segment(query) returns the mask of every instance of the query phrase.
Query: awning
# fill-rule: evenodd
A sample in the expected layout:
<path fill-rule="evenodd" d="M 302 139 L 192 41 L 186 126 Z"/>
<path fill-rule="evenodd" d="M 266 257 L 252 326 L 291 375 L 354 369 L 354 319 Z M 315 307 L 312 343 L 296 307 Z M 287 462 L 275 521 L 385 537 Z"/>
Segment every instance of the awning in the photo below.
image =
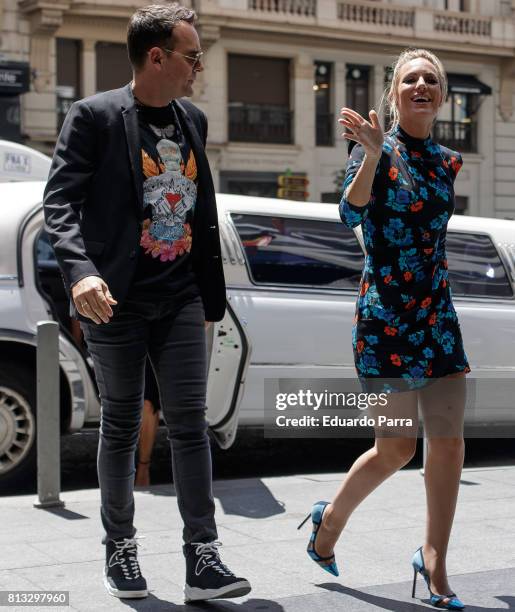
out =
<path fill-rule="evenodd" d="M 472 75 L 458 74 L 448 74 L 448 89 L 450 93 L 465 93 L 469 94 L 492 95 L 492 89 L 488 86 Z"/>

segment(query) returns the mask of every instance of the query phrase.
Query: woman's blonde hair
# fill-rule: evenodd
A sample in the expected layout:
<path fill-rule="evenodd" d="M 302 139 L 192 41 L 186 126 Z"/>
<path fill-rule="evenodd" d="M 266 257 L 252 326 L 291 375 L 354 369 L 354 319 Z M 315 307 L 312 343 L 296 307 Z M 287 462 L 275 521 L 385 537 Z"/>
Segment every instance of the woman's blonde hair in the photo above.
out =
<path fill-rule="evenodd" d="M 401 53 L 392 66 L 392 78 L 390 83 L 385 90 L 383 94 L 380 106 L 382 107 L 386 101 L 387 109 L 392 125 L 399 124 L 399 114 L 396 97 L 398 87 L 400 78 L 400 71 L 401 67 L 412 60 L 420 58 L 425 59 L 431 63 L 435 69 L 440 86 L 442 96 L 441 105 L 447 99 L 448 86 L 446 72 L 441 62 L 435 54 L 428 50 L 412 48 L 414 49 L 407 49 Z"/>

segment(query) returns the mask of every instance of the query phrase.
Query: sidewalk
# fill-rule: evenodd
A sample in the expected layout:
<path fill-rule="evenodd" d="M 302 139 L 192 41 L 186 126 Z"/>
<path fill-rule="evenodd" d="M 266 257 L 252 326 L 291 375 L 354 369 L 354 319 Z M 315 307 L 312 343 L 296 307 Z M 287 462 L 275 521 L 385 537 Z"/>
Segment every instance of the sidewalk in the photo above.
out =
<path fill-rule="evenodd" d="M 180 520 L 172 487 L 163 485 L 136 492 L 136 525 L 141 536 L 140 563 L 151 592 L 145 600 L 118 600 L 106 594 L 102 581 L 103 557 L 98 489 L 63 493 L 66 509 L 51 511 L 33 509 L 34 496 L 0 497 L 0 590 L 70 590 L 70 608 L 36 608 L 40 610 L 73 609 L 83 611 L 113 610 L 178 611 L 215 611 L 306 612 L 387 610 L 409 612 L 429 609 L 424 584 L 419 578 L 418 594 L 424 601 L 411 599 L 411 556 L 423 541 L 425 508 L 423 479 L 417 470 L 402 470 L 373 493 L 354 514 L 335 552 L 341 575 L 335 579 L 317 567 L 305 553 L 310 525 L 295 529 L 314 501 L 330 498 L 340 482 L 340 476 L 331 474 L 220 481 L 214 483 L 223 560 L 237 573 L 249 578 L 254 588 L 248 599 L 244 598 L 201 605 L 183 605 L 182 594 L 184 566 L 181 550 Z M 448 559 L 451 586 L 467 605 L 467 612 L 491 610 L 515 610 L 515 467 L 465 469 Z M 24 607 L 13 607 L 8 610 L 28 610 Z"/>

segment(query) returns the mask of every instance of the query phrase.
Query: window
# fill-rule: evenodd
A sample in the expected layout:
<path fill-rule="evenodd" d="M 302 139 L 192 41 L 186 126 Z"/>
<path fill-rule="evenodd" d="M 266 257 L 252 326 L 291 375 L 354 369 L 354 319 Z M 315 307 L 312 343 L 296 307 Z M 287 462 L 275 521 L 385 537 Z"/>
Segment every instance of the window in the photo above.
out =
<path fill-rule="evenodd" d="M 315 62 L 314 67 L 314 82 L 313 89 L 315 93 L 315 130 L 316 146 L 334 146 L 334 116 L 331 110 L 332 100 L 331 87 L 333 68 L 333 64 L 328 62 Z"/>
<path fill-rule="evenodd" d="M 36 243 L 36 254 L 38 266 L 50 269 L 58 269 L 57 261 L 54 250 L 50 243 L 48 235 L 44 230 L 42 230 Z"/>
<path fill-rule="evenodd" d="M 439 113 L 434 130 L 435 140 L 439 143 L 462 152 L 477 152 L 478 148 L 477 139 L 477 114 L 484 97 L 492 94 L 492 89 L 473 75 L 461 74 L 448 74 L 449 94 Z"/>
<path fill-rule="evenodd" d="M 278 174 L 271 172 L 257 172 L 235 171 L 220 171 L 220 192 L 227 193 L 259 197 L 267 197 L 276 198 L 278 189 Z"/>
<path fill-rule="evenodd" d="M 443 0 L 444 7 L 443 5 L 444 10 L 448 10 L 458 12 L 470 12 L 470 0 Z"/>
<path fill-rule="evenodd" d="M 354 290 L 358 287 L 364 262 L 363 252 L 353 232 L 337 222 L 258 215 L 233 214 L 232 218 L 244 248 L 252 280 L 257 284 L 264 284 Z"/>
<path fill-rule="evenodd" d="M 455 209 L 453 214 L 463 215 L 467 214 L 468 206 L 468 197 L 466 196 L 455 196 Z"/>
<path fill-rule="evenodd" d="M 435 125 L 435 140 L 439 143 L 461 152 L 473 152 L 477 151 L 477 124 L 474 116 L 477 105 L 477 95 L 464 93 L 455 93 L 451 91 L 447 100 L 442 107 L 439 113 L 438 119 Z"/>
<path fill-rule="evenodd" d="M 229 140 L 235 142 L 256 142 L 288 144 L 293 143 L 292 120 L 293 114 L 290 109 L 290 60 L 265 57 L 229 54 L 229 65 Z"/>
<path fill-rule="evenodd" d="M 475 234 L 448 232 L 446 240 L 446 249 L 448 258 L 450 282 L 453 294 L 457 296 L 477 297 L 501 297 L 508 298 L 514 295 L 506 271 L 494 245 L 488 236 L 481 234 Z"/>
<path fill-rule="evenodd" d="M 390 65 L 384 67 L 384 77 L 383 81 L 384 85 L 384 91 L 389 91 L 392 82 L 393 76 L 393 67 Z M 385 133 L 390 130 L 392 126 L 391 110 L 385 99 L 384 128 Z"/>
<path fill-rule="evenodd" d="M 58 129 L 61 128 L 65 117 L 72 103 L 81 97 L 80 84 L 81 79 L 80 70 L 81 40 L 56 38 L 56 66 L 57 70 L 56 81 L 56 85 L 58 122 Z"/>
<path fill-rule="evenodd" d="M 96 66 L 97 82 L 96 87 L 98 92 L 106 91 L 124 86 L 132 80 L 132 70 L 128 58 L 126 46 L 125 44 L 102 42 L 98 42 L 95 47 L 96 53 Z"/>
<path fill-rule="evenodd" d="M 341 195 L 339 192 L 333 191 L 335 192 L 322 192 L 321 195 L 321 201 L 322 203 L 326 203 L 339 204 L 341 200 Z"/>
<path fill-rule="evenodd" d="M 346 106 L 353 109 L 367 119 L 370 108 L 369 103 L 369 85 L 370 67 L 361 65 L 347 65 L 346 82 Z"/>
<path fill-rule="evenodd" d="M 20 97 L 17 95 L 7 95 L 5 96 L 0 96 L 0 137 L 7 140 L 22 143 L 23 141 L 20 128 L 21 127 L 20 118 Z"/>

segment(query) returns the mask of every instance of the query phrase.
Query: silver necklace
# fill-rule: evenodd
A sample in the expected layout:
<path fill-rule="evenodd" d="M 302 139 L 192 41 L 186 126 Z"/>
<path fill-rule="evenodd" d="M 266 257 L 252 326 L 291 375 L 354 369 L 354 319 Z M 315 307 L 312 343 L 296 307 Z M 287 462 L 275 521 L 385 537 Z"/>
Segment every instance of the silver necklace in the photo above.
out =
<path fill-rule="evenodd" d="M 170 124 L 161 128 L 152 124 L 148 123 L 147 125 L 151 128 L 152 132 L 160 139 L 171 138 L 175 133 L 176 129 L 174 124 Z M 148 105 L 143 104 L 135 95 L 134 98 L 141 107 L 145 107 Z"/>
<path fill-rule="evenodd" d="M 149 123 L 148 124 L 152 131 L 158 138 L 163 139 L 170 138 L 174 136 L 176 130 L 175 125 L 171 124 L 163 127 L 158 127 Z"/>

